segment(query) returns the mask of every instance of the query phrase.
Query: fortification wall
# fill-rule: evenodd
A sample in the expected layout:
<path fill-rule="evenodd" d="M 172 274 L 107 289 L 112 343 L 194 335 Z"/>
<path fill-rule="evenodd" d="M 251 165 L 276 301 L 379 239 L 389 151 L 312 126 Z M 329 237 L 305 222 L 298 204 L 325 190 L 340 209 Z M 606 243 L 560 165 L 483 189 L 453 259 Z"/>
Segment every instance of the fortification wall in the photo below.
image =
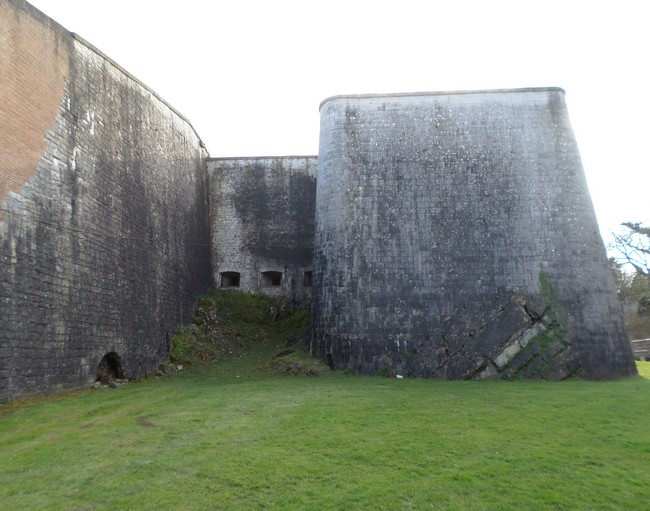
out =
<path fill-rule="evenodd" d="M 216 287 L 234 287 L 271 296 L 292 298 L 303 305 L 310 302 L 314 227 L 314 218 L 317 158 L 312 156 L 302 157 L 249 158 L 212 159 L 208 161 L 213 253 L 213 276 Z"/>
<path fill-rule="evenodd" d="M 329 98 L 321 106 L 321 138 L 317 185 L 312 332 L 312 351 L 335 366 L 372 374 L 383 372 L 451 378 L 538 376 L 561 379 L 575 372 L 593 379 L 621 377 L 636 373 L 623 322 L 623 318 L 597 225 L 561 88 L 521 90 Z"/>
<path fill-rule="evenodd" d="M 82 386 L 95 379 L 96 369 L 104 354 L 115 353 L 121 358 L 126 377 L 143 376 L 168 355 L 170 337 L 176 327 L 190 318 L 194 300 L 210 283 L 209 235 L 205 159 L 208 155 L 191 125 L 157 96 L 92 46 L 70 33 L 22 0 L 0 0 L 0 95 L 0 209 L 0 401 L 36 393 Z"/>

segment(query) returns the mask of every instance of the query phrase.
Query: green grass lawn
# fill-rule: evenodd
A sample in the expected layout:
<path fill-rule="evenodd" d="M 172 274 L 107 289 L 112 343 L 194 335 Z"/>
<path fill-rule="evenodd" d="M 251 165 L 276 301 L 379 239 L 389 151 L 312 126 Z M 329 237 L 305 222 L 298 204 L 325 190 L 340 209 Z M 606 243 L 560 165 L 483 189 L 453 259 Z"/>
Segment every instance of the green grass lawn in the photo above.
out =
<path fill-rule="evenodd" d="M 284 376 L 264 362 L 282 346 L 279 338 L 248 345 L 246 351 L 220 356 L 220 361 L 176 376 L 133 383 L 121 389 L 108 388 L 82 391 L 63 396 L 0 406 L 0 509 L 105 510 L 314 509 L 569 510 L 650 509 L 650 363 L 639 363 L 639 378 L 607 383 L 574 380 L 557 383 L 534 381 L 449 382 L 430 380 L 357 377 L 328 372 L 323 376 Z"/>

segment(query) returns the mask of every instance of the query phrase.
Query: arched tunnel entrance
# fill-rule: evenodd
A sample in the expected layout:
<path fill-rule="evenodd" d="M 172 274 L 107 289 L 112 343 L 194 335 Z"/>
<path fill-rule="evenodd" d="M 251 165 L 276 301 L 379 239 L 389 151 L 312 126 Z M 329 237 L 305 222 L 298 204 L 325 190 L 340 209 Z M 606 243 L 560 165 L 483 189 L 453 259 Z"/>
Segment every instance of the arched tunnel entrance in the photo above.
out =
<path fill-rule="evenodd" d="M 106 384 L 117 379 L 124 379 L 124 372 L 122 360 L 118 354 L 114 352 L 110 352 L 103 357 L 97 368 L 96 375 L 96 381 Z"/>

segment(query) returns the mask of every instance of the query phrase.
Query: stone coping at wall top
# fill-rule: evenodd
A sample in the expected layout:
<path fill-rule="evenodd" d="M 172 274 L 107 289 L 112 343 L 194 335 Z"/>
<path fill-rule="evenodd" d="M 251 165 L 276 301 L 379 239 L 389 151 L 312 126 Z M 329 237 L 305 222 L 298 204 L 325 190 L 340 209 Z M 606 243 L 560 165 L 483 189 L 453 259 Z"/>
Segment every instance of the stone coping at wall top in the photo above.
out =
<path fill-rule="evenodd" d="M 250 156 L 236 157 L 238 156 L 230 157 L 211 157 L 207 159 L 208 162 L 225 161 L 234 161 L 257 160 L 267 160 L 290 159 L 316 159 L 319 157 L 316 155 L 286 155 L 282 156 Z"/>
<path fill-rule="evenodd" d="M 565 95 L 565 90 L 560 87 L 531 87 L 527 88 L 497 89 L 470 90 L 415 92 L 391 93 L 363 94 L 339 95 L 331 96 L 323 100 L 319 106 L 319 111 L 325 103 L 337 100 L 356 100 L 390 98 L 413 97 L 436 96 L 467 95 L 497 94 L 520 93 L 559 92 Z"/>
<path fill-rule="evenodd" d="M 191 128 L 198 140 L 201 147 L 209 153 L 205 144 L 192 124 L 188 119 L 150 87 L 144 83 L 99 49 L 79 35 L 73 32 L 70 32 L 71 36 L 77 41 L 89 49 L 108 62 L 131 80 L 135 82 L 149 92 L 158 100 L 168 108 Z"/>
<path fill-rule="evenodd" d="M 167 101 L 163 99 L 160 95 L 128 71 L 98 48 L 78 34 L 70 31 L 58 22 L 28 2 L 24 0 L 20 2 L 20 8 L 27 9 L 30 13 L 41 21 L 51 25 L 54 29 L 70 35 L 73 39 L 85 46 L 100 57 L 104 59 L 129 78 L 148 91 L 157 99 L 172 111 L 190 127 L 196 136 L 201 147 L 209 153 L 203 141 L 190 121 Z"/>

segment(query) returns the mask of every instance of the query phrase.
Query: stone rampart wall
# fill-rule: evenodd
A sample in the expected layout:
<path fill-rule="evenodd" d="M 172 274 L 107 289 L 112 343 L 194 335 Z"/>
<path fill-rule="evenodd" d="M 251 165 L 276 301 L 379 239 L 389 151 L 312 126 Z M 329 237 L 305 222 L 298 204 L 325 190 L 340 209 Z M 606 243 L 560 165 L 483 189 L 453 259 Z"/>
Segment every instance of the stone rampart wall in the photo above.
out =
<path fill-rule="evenodd" d="M 351 368 L 362 374 L 386 373 L 447 378 L 537 377 L 561 379 L 576 373 L 597 380 L 636 374 L 633 358 L 561 89 L 538 89 L 335 97 L 322 103 L 320 156 L 211 159 L 189 122 L 153 92 L 102 53 L 21 0 L 0 0 L 0 402 L 28 395 L 84 386 L 94 380 L 105 356 L 128 377 L 143 377 L 168 356 L 173 331 L 190 319 L 195 298 L 211 284 L 312 303 L 312 351 L 337 368 Z"/>
<path fill-rule="evenodd" d="M 310 303 L 311 283 L 317 157 L 304 157 L 236 158 L 214 159 L 208 161 L 213 252 L 213 276 L 216 287 L 234 287 L 271 296 L 291 298 L 302 304 Z"/>
<path fill-rule="evenodd" d="M 171 337 L 176 327 L 190 318 L 195 297 L 210 285 L 210 256 L 205 159 L 208 153 L 190 124 L 159 97 L 101 53 L 21 0 L 1 0 L 0 110 L 0 209 L 0 400 L 84 385 L 94 380 L 100 360 L 110 352 L 120 357 L 126 377 L 145 376 L 157 363 L 167 359 Z"/>

